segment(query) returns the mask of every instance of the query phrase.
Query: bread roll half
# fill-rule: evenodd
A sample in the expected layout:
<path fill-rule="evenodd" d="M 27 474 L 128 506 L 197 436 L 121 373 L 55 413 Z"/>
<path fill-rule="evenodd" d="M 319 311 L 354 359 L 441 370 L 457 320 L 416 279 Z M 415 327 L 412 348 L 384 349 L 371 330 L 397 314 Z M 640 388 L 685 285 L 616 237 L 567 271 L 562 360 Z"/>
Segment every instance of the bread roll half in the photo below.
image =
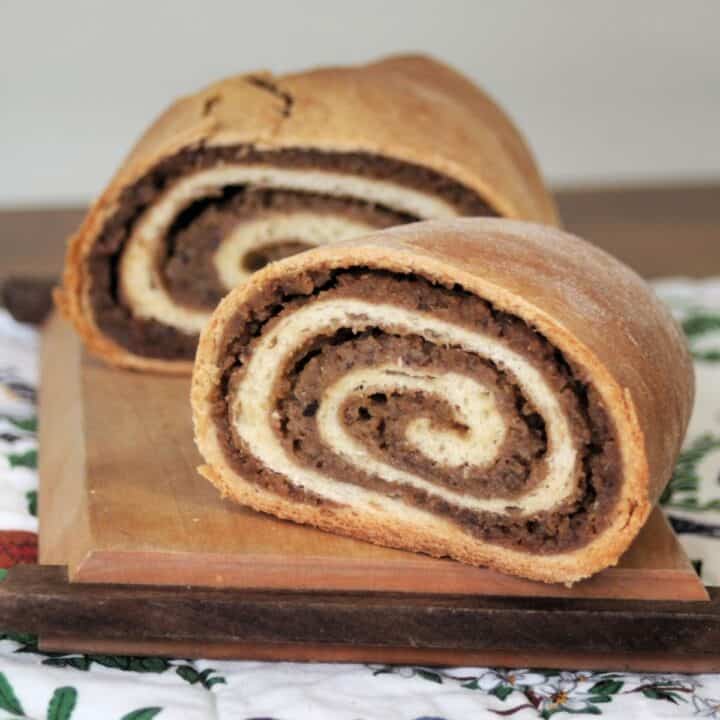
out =
<path fill-rule="evenodd" d="M 330 244 L 383 228 L 424 219 L 492 215 L 556 223 L 556 211 L 525 142 L 506 115 L 476 85 L 444 65 L 425 57 L 395 57 L 360 67 L 327 68 L 277 77 L 262 72 L 229 78 L 174 103 L 144 134 L 70 242 L 60 305 L 82 335 L 90 349 L 112 363 L 133 368 L 181 373 L 190 371 L 199 333 L 222 296 L 270 261 L 323 244 Z"/>

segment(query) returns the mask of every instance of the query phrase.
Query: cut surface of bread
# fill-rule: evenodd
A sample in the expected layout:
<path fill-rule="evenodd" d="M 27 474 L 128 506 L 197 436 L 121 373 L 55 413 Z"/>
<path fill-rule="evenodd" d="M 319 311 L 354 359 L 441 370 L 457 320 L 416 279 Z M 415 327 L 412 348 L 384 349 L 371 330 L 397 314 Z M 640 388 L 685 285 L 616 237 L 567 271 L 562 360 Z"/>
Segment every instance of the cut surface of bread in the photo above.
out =
<path fill-rule="evenodd" d="M 572 235 L 532 224 L 502 220 L 457 219 L 408 225 L 303 253 L 268 266 L 223 299 L 201 337 L 193 375 L 192 401 L 197 444 L 206 461 L 200 472 L 231 498 L 264 512 L 372 542 L 442 556 L 548 582 L 574 582 L 617 562 L 639 531 L 672 472 L 689 417 L 693 394 L 692 366 L 678 325 L 644 282 L 620 262 Z"/>

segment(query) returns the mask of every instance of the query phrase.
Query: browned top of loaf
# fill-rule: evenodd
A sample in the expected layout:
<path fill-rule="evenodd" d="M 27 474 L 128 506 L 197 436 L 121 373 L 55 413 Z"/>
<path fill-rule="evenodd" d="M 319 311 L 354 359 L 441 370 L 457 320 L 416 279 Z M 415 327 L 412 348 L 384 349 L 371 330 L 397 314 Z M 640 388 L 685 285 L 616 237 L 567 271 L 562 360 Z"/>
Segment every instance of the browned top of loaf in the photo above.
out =
<path fill-rule="evenodd" d="M 230 77 L 175 102 L 144 134 L 121 169 L 114 184 L 130 182 L 162 158 L 186 146 L 201 141 L 209 145 L 252 144 L 265 149 L 312 148 L 333 152 L 362 152 L 392 157 L 430 168 L 458 181 L 476 192 L 504 216 L 557 224 L 556 210 L 525 141 L 506 114 L 470 80 L 440 62 L 425 56 L 396 56 L 362 66 L 320 68 L 306 72 L 277 76 L 264 72 Z"/>

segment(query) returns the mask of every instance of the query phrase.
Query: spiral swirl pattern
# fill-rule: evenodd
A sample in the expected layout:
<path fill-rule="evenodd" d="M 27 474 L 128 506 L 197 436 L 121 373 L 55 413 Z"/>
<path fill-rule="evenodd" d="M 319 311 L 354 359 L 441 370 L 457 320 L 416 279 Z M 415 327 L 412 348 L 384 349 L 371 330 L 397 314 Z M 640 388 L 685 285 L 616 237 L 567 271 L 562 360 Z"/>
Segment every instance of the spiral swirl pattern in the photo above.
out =
<path fill-rule="evenodd" d="M 263 266 L 263 258 L 278 259 L 295 251 L 359 236 L 374 229 L 412 219 L 456 216 L 459 211 L 447 202 L 424 192 L 385 181 L 364 179 L 338 173 L 237 165 L 202 171 L 181 179 L 143 215 L 126 245 L 119 266 L 119 282 L 125 302 L 135 316 L 161 322 L 187 333 L 199 333 L 206 323 L 214 306 L 225 293 L 250 277 L 253 271 Z M 163 276 L 162 262 L 157 261 L 166 254 L 166 237 L 180 214 L 192 204 L 221 196 L 228 188 L 257 188 L 277 190 L 294 201 L 288 209 L 258 208 L 224 227 L 226 232 L 218 238 L 210 255 L 207 270 L 217 275 L 217 296 L 207 300 L 177 301 Z M 337 198 L 350 199 L 360 203 L 365 213 L 358 212 L 355 205 L 331 200 Z M 198 266 L 188 266 L 184 271 L 197 277 Z M 392 208 L 391 212 L 373 211 L 374 206 Z M 318 198 L 326 198 L 326 207 L 316 207 Z"/>
<path fill-rule="evenodd" d="M 566 418 L 555 395 L 539 371 L 528 360 L 491 337 L 433 317 L 396 306 L 350 299 L 318 301 L 280 319 L 257 343 L 241 380 L 233 387 L 228 403 L 233 430 L 250 448 L 263 465 L 277 473 L 293 478 L 293 482 L 336 503 L 347 501 L 347 483 L 299 464 L 289 455 L 268 419 L 276 412 L 274 391 L 299 344 L 311 337 L 335 334 L 341 327 L 360 334 L 370 328 L 395 336 L 413 334 L 438 345 L 458 348 L 477 355 L 513 374 L 522 393 L 534 406 L 545 421 L 549 451 L 544 460 L 546 471 L 543 483 L 511 501 L 513 515 L 529 515 L 555 507 L 573 495 L 578 456 Z M 453 433 L 433 431 L 428 417 L 418 417 L 407 428 L 407 439 L 432 461 L 481 469 L 495 459 L 505 433 L 505 422 L 496 409 L 492 392 L 473 379 L 451 373 L 432 373 L 392 365 L 352 370 L 324 390 L 316 414 L 318 429 L 327 449 L 363 473 L 372 475 L 389 484 L 404 485 L 428 493 L 456 506 L 470 510 L 507 514 L 509 502 L 506 498 L 477 498 L 451 491 L 381 460 L 344 430 L 341 409 L 344 401 L 354 393 L 415 393 L 441 396 L 453 410 L 455 421 L 469 428 L 462 439 L 447 437 Z"/>
<path fill-rule="evenodd" d="M 225 344 L 233 349 L 222 362 L 221 398 L 215 405 L 214 421 L 226 462 L 257 488 L 314 508 L 348 508 L 361 515 L 394 512 L 417 523 L 429 515 L 452 525 L 469 538 L 524 552 L 560 553 L 586 544 L 603 528 L 605 515 L 616 499 L 618 461 L 610 424 L 602 414 L 588 413 L 587 404 L 594 390 L 583 385 L 553 345 L 518 318 L 502 313 L 480 298 L 454 288 L 437 286 L 420 277 L 373 271 L 340 271 L 326 278 L 301 275 L 245 307 L 243 316 L 253 320 L 230 319 Z"/>

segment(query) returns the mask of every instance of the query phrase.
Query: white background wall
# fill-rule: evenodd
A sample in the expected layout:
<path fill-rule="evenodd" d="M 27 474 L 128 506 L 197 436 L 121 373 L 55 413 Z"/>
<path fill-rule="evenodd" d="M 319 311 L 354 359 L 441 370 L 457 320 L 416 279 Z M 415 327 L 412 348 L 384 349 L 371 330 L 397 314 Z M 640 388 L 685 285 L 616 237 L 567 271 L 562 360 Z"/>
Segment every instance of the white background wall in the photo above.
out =
<path fill-rule="evenodd" d="M 320 64 L 360 62 L 388 52 L 419 50 L 433 53 L 469 74 L 506 107 L 529 138 L 547 175 L 554 184 L 688 180 L 720 177 L 720 2 L 713 0 L 414 0 L 255 0 L 249 3 L 230 0 L 113 0 L 0 0 L 0 205 L 85 202 L 101 188 L 143 127 L 173 98 L 224 75 L 261 68 L 284 71 Z"/>

